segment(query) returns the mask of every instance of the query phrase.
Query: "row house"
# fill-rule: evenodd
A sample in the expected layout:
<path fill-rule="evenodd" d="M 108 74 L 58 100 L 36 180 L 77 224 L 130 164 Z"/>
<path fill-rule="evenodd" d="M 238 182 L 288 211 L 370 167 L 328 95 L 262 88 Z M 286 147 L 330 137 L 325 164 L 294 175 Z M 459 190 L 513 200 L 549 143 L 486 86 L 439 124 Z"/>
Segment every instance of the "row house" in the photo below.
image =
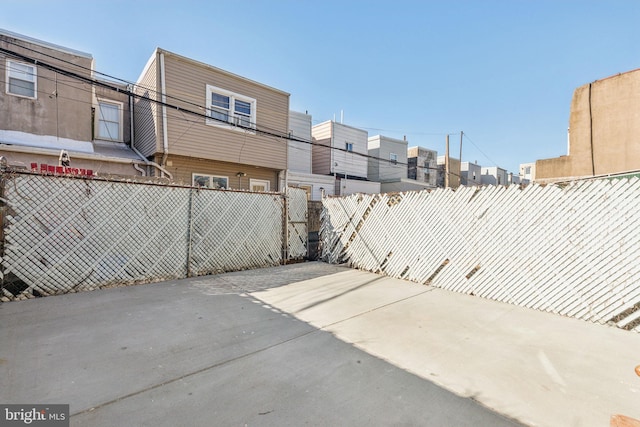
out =
<path fill-rule="evenodd" d="M 380 193 L 380 182 L 368 181 L 368 135 L 367 131 L 333 121 L 327 121 L 312 127 L 312 173 L 320 175 L 332 175 L 335 179 L 334 195 L 345 195 L 357 193 Z"/>
<path fill-rule="evenodd" d="M 437 173 L 438 169 L 437 162 L 437 151 L 418 146 L 408 147 L 408 178 L 424 184 L 432 188 L 437 187 Z"/>
<path fill-rule="evenodd" d="M 289 129 L 289 97 L 288 93 L 163 49 L 157 48 L 149 59 L 135 86 L 135 138 L 132 145 L 146 157 L 170 172 L 174 181 L 201 187 L 258 191 L 279 191 L 282 174 L 287 168 L 287 133 Z"/>
<path fill-rule="evenodd" d="M 31 168 L 42 164 L 69 167 L 100 176 L 151 176 L 200 187 L 257 191 L 281 191 L 288 186 L 306 189 L 309 199 L 317 200 L 326 195 L 407 191 L 434 188 L 438 183 L 437 167 L 442 168 L 443 156 L 436 162 L 436 151 L 418 147 L 407 148 L 409 142 L 380 135 L 369 137 L 367 131 L 329 120 L 313 127 L 311 115 L 289 110 L 289 93 L 160 48 L 155 49 L 135 84 L 131 84 L 97 79 L 92 55 L 0 29 L 0 75 L 6 83 L 0 97 L 0 153 L 14 167 Z M 450 159 L 450 186 L 456 187 L 465 176 L 457 159 Z M 495 184 L 506 184 L 508 180 L 496 171 Z M 483 170 L 481 184 L 489 184 L 491 173 Z"/>
<path fill-rule="evenodd" d="M 309 200 L 320 200 L 323 194 L 329 196 L 334 195 L 335 187 L 335 178 L 331 175 L 327 175 L 313 174 L 312 163 L 312 116 L 305 112 L 305 113 L 290 111 L 289 116 L 289 135 L 286 180 L 287 186 L 304 189 L 307 193 Z"/>
<path fill-rule="evenodd" d="M 461 184 L 461 164 L 460 160 L 452 157 L 448 157 L 448 172 L 447 169 L 447 157 L 444 155 L 437 157 L 438 173 L 438 187 L 458 188 Z"/>
<path fill-rule="evenodd" d="M 493 167 L 481 167 L 481 179 L 482 185 L 509 185 L 508 177 L 509 175 L 505 169 L 495 166 Z"/>
<path fill-rule="evenodd" d="M 418 191 L 436 187 L 432 183 L 430 172 L 435 163 L 435 151 L 414 147 L 408 148 L 408 142 L 405 138 L 401 140 L 379 135 L 368 138 L 369 154 L 369 180 L 380 181 L 380 191 L 384 193 L 411 191 Z M 417 161 L 420 155 L 428 157 Z"/>
<path fill-rule="evenodd" d="M 12 167 L 26 169 L 36 168 L 67 166 L 77 173 L 96 175 L 149 175 L 156 166 L 131 149 L 130 102 L 127 85 L 96 79 L 94 69 L 94 60 L 90 54 L 0 29 L 0 80 L 6 82 L 0 93 L 0 153 Z"/>
<path fill-rule="evenodd" d="M 476 163 L 466 162 L 461 162 L 461 185 L 468 186 L 482 186 L 482 167 Z"/>

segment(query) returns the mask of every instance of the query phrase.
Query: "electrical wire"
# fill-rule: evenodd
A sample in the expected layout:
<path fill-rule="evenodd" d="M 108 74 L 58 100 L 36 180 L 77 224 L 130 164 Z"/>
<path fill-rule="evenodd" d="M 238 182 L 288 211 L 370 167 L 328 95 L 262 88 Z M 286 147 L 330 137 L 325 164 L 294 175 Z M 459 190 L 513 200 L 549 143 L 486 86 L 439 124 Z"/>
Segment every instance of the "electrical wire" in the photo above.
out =
<path fill-rule="evenodd" d="M 247 126 L 228 122 L 197 111 L 186 109 L 179 106 L 148 97 L 140 95 L 131 90 L 114 86 L 109 83 L 75 73 L 19 53 L 11 50 L 0 47 L 0 52 L 37 66 L 40 66 L 85 84 L 110 90 L 119 94 L 129 96 L 139 100 L 146 100 L 157 105 L 169 108 L 173 111 L 179 112 L 184 116 L 185 113 L 207 120 L 217 121 L 228 126 L 234 127 L 249 132 L 254 132 L 265 136 L 269 136 L 277 139 L 303 143 L 336 151 L 347 153 L 351 153 L 351 156 L 356 156 L 367 159 L 376 160 L 380 162 L 393 163 L 391 159 L 385 159 L 356 151 L 352 151 L 345 148 L 315 144 L 313 141 L 291 136 L 290 134 L 271 129 L 268 127 L 251 123 L 254 126 Z M 176 99 L 183 103 L 198 107 L 198 109 L 209 110 L 201 105 L 171 96 L 172 99 Z M 94 72 L 101 75 L 131 84 L 125 80 L 116 78 L 102 73 Z M 40 54 L 57 59 L 53 56 L 29 49 Z M 402 163 L 395 161 L 396 165 L 408 166 L 408 163 Z M 422 169 L 432 169 L 437 170 L 436 168 L 417 166 Z M 73 64 L 82 69 L 88 68 Z M 159 93 L 152 89 L 141 86 L 147 89 Z M 460 176 L 452 172 L 451 172 L 455 176 Z M 17 45 L 23 48 L 25 46 Z"/>

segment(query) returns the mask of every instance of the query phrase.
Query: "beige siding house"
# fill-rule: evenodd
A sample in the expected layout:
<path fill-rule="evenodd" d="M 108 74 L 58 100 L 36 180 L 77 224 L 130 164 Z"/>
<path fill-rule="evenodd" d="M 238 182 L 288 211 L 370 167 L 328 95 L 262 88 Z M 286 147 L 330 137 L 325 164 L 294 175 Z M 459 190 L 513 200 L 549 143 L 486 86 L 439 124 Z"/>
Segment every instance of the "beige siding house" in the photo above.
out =
<path fill-rule="evenodd" d="M 125 85 L 96 80 L 94 74 L 94 60 L 90 54 L 0 29 L 0 81 L 4 82 L 0 90 L 0 155 L 6 158 L 10 166 L 29 170 L 32 164 L 42 165 L 59 166 L 61 154 L 63 150 L 69 155 L 71 168 L 89 170 L 95 175 L 139 175 L 146 174 L 148 162 L 129 148 L 131 139 L 129 110 L 130 100 Z M 119 93 L 118 88 L 126 93 Z"/>
<path fill-rule="evenodd" d="M 265 85 L 162 49 L 156 49 L 135 85 L 136 101 L 134 106 L 135 122 L 134 146 L 143 154 L 170 172 L 174 179 L 185 184 L 219 188 L 236 188 L 257 191 L 279 191 L 280 179 L 287 166 L 287 135 L 289 131 L 289 94 Z"/>
<path fill-rule="evenodd" d="M 568 155 L 550 159 L 537 160 L 535 164 L 535 181 L 540 183 L 640 171 L 640 108 L 640 69 L 638 69 L 593 82 L 579 87 L 574 92 L 570 110 L 568 145 Z"/>

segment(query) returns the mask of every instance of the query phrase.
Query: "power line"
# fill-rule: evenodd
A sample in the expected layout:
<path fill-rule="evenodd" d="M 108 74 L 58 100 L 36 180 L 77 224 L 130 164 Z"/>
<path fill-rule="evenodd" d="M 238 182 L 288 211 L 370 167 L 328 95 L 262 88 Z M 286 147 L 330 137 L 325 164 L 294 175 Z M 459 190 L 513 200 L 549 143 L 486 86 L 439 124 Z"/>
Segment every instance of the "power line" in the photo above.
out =
<path fill-rule="evenodd" d="M 36 66 L 40 66 L 49 70 L 93 86 L 108 89 L 114 92 L 140 100 L 142 99 L 178 112 L 190 114 L 206 120 L 213 120 L 236 128 L 274 138 L 308 144 L 317 147 L 322 147 L 326 149 L 338 151 L 365 158 L 404 166 L 408 166 L 408 163 L 401 163 L 359 152 L 339 147 L 314 144 L 313 141 L 295 137 L 288 133 L 278 131 L 252 123 L 255 126 L 246 126 L 241 124 L 233 123 L 196 111 L 185 108 L 166 102 L 149 97 L 140 95 L 126 88 L 114 86 L 110 83 L 76 73 L 14 51 L 0 47 L 0 51 L 6 54 Z M 201 109 L 207 110 L 207 108 L 195 103 L 184 100 L 173 96 L 172 98 L 189 105 L 193 105 Z M 421 168 L 434 169 L 432 168 L 417 166 Z M 45 55 L 54 58 L 50 55 Z M 43 53 L 35 51 L 40 54 Z M 86 67 L 79 67 L 85 69 Z M 115 79 L 125 81 L 121 79 Z"/>

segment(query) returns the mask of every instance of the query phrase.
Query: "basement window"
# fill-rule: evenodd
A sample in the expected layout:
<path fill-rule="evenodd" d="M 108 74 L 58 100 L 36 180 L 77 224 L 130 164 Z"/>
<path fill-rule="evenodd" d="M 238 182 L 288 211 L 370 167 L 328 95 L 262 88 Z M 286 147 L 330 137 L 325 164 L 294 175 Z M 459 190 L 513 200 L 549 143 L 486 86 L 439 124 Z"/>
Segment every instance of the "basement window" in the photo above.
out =
<path fill-rule="evenodd" d="M 205 188 L 220 189 L 228 189 L 228 176 L 220 176 L 204 174 L 192 173 L 192 185 L 195 187 Z"/>

